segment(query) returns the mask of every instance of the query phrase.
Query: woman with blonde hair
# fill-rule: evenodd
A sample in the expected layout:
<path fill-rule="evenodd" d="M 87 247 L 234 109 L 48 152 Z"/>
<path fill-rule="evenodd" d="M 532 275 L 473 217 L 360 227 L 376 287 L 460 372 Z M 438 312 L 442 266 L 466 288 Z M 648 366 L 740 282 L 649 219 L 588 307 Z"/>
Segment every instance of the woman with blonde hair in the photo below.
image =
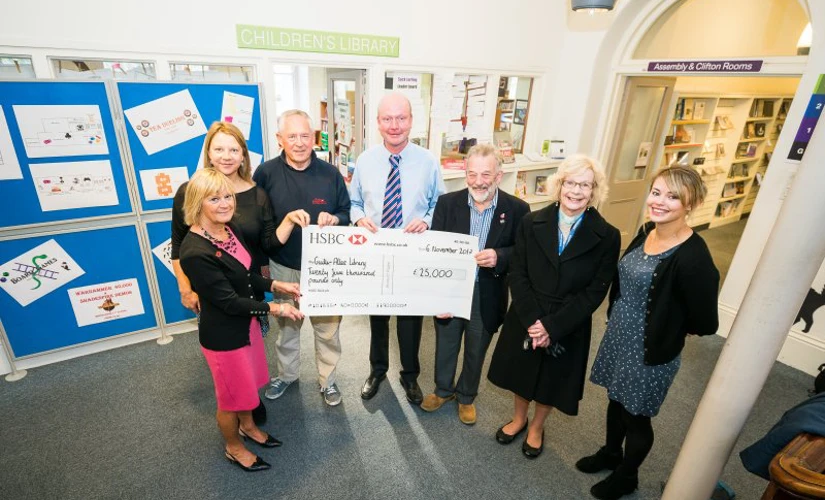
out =
<path fill-rule="evenodd" d="M 607 408 L 605 445 L 596 453 L 578 461 L 575 466 L 584 473 L 614 470 L 609 476 L 592 487 L 591 494 L 600 499 L 617 499 L 634 491 L 638 485 L 638 470 L 653 445 L 651 418 L 657 415 L 680 366 L 680 355 L 687 335 L 712 335 L 718 328 L 717 298 L 719 275 L 704 240 L 687 225 L 687 215 L 702 204 L 707 190 L 699 174 L 690 168 L 677 166 L 663 169 L 655 177 L 646 202 L 650 221 L 641 228 L 621 258 L 610 292 L 607 328 L 591 372 L 591 382 L 606 388 L 609 401 Z"/>
<path fill-rule="evenodd" d="M 208 130 L 203 147 L 203 169 L 218 171 L 227 177 L 236 201 L 234 222 L 242 234 L 252 256 L 252 267 L 264 276 L 269 276 L 269 256 L 283 245 L 277 236 L 270 201 L 265 191 L 254 184 L 251 177 L 252 172 L 249 151 L 242 132 L 233 124 L 225 122 L 214 122 Z M 189 229 L 184 216 L 185 195 L 189 183 L 183 183 L 174 197 L 172 218 L 171 258 L 183 306 L 197 314 L 201 311 L 199 297 L 193 289 L 189 278 L 180 267 L 180 246 Z M 254 413 L 256 423 L 263 423 L 266 419 L 266 409 L 261 400 Z M 264 336 L 268 330 L 268 322 L 264 316 L 263 322 Z M 279 233 L 284 232 L 288 225 L 282 223 L 283 228 L 278 228 Z M 254 298 L 261 300 L 265 297 L 261 293 Z"/>
<path fill-rule="evenodd" d="M 619 231 L 605 221 L 594 206 L 606 199 L 607 189 L 603 168 L 597 161 L 584 155 L 573 155 L 563 161 L 547 187 L 557 201 L 543 209 L 525 216 L 518 231 L 510 266 L 509 281 L 512 301 L 491 361 L 488 377 L 493 384 L 514 393 L 514 411 L 511 421 L 500 427 L 495 437 L 500 444 L 508 444 L 527 429 L 521 452 L 527 457 L 536 458 L 542 453 L 544 441 L 544 423 L 553 407 L 569 415 L 576 415 L 583 392 L 590 342 L 592 314 L 603 301 L 615 271 L 620 245 Z M 529 402 L 535 402 L 534 417 L 528 425 Z"/>
<path fill-rule="evenodd" d="M 216 169 L 203 169 L 194 174 L 187 186 L 184 216 L 189 229 L 180 246 L 180 266 L 189 278 L 193 291 L 199 295 L 200 311 L 198 326 L 200 344 L 213 378 L 218 408 L 216 418 L 226 444 L 225 457 L 247 472 L 268 469 L 270 465 L 246 449 L 239 437 L 243 437 L 265 448 L 280 446 L 280 442 L 257 427 L 250 412 L 259 404 L 258 389 L 270 382 L 261 333 L 261 318 L 271 314 L 298 320 L 303 317 L 302 313 L 289 304 L 268 303 L 255 298 L 266 291 L 290 294 L 297 300 L 300 295 L 298 284 L 278 282 L 262 277 L 252 264 L 252 257 L 239 227 L 232 222 L 235 206 L 235 197 L 230 180 Z"/>

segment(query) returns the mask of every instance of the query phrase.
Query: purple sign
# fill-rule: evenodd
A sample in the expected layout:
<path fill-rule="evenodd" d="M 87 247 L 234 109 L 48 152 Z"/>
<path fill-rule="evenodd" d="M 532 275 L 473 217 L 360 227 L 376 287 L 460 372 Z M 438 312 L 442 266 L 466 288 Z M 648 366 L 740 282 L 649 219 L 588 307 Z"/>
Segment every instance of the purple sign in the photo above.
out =
<path fill-rule="evenodd" d="M 707 73 L 753 73 L 760 72 L 763 62 L 762 60 L 723 60 L 721 61 L 711 60 L 709 61 L 657 61 L 649 62 L 647 69 L 648 72 L 666 72 L 671 73 L 675 72 L 680 73 L 694 72 Z"/>

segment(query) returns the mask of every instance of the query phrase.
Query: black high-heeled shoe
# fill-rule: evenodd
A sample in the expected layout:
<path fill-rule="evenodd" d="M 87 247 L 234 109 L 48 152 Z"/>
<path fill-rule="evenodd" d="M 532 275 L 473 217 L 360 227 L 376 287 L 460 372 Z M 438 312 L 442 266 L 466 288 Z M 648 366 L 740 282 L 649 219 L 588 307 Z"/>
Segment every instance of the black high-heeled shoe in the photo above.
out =
<path fill-rule="evenodd" d="M 227 451 L 225 449 L 225 456 L 230 462 L 235 464 L 243 470 L 247 472 L 253 472 L 270 469 L 271 465 L 263 460 L 257 456 L 255 462 L 248 467 L 244 465 L 235 457 Z"/>
<path fill-rule="evenodd" d="M 279 440 L 270 435 L 267 434 L 267 438 L 264 442 L 260 442 L 254 439 L 246 434 L 239 428 L 239 432 L 240 436 L 244 438 L 244 440 L 248 440 L 262 447 L 267 448 L 273 448 L 282 446 L 283 443 Z"/>
<path fill-rule="evenodd" d="M 510 444 L 518 436 L 526 430 L 528 426 L 529 421 L 526 420 L 524 426 L 518 431 L 512 435 L 505 433 L 503 429 L 513 421 L 506 423 L 498 429 L 495 436 L 497 441 L 501 444 Z"/>
<path fill-rule="evenodd" d="M 532 459 L 536 458 L 541 455 L 543 451 L 544 431 L 542 431 L 541 442 L 538 448 L 535 448 L 529 445 L 527 441 L 527 436 L 523 442 L 522 449 L 523 454 L 528 458 Z"/>

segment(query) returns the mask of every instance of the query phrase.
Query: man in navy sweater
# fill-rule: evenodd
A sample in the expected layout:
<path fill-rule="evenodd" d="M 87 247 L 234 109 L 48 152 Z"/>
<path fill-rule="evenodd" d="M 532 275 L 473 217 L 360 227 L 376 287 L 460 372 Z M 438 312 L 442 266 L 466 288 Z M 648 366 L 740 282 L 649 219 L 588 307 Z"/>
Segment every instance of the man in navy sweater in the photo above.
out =
<path fill-rule="evenodd" d="M 286 220 L 285 229 L 279 228 L 277 237 L 285 245 L 271 256 L 270 267 L 273 279 L 288 282 L 300 282 L 302 236 L 300 230 L 310 224 L 345 226 L 349 224 L 350 198 L 343 178 L 334 166 L 317 158 L 313 151 L 314 135 L 309 116 L 301 110 L 288 110 L 279 117 L 277 138 L 283 150 L 279 157 L 265 162 L 255 172 L 253 180 L 268 193 L 272 206 L 276 227 Z M 335 380 L 336 368 L 341 355 L 341 345 L 339 335 L 341 316 L 310 317 L 315 337 L 315 350 L 320 390 L 327 405 L 336 406 L 341 402 L 341 395 Z M 269 399 L 278 399 L 298 377 L 300 358 L 300 331 L 303 321 L 294 321 L 287 318 L 279 318 L 275 344 L 277 375 L 264 394 Z M 276 301 L 295 305 L 290 296 L 276 294 Z"/>

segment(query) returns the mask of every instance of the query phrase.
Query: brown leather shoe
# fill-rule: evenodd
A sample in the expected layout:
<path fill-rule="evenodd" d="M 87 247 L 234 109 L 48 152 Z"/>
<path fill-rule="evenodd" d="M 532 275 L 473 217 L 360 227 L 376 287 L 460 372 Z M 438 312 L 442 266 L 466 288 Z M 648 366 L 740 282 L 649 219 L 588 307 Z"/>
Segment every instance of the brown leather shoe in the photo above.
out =
<path fill-rule="evenodd" d="M 456 398 L 454 394 L 444 398 L 437 396 L 434 392 L 425 397 L 420 405 L 421 409 L 428 412 L 432 412 L 437 410 L 447 402 Z"/>
<path fill-rule="evenodd" d="M 473 403 L 468 404 L 464 404 L 458 403 L 458 412 L 459 418 L 461 422 L 467 425 L 472 425 L 476 423 L 476 411 L 475 407 Z"/>

